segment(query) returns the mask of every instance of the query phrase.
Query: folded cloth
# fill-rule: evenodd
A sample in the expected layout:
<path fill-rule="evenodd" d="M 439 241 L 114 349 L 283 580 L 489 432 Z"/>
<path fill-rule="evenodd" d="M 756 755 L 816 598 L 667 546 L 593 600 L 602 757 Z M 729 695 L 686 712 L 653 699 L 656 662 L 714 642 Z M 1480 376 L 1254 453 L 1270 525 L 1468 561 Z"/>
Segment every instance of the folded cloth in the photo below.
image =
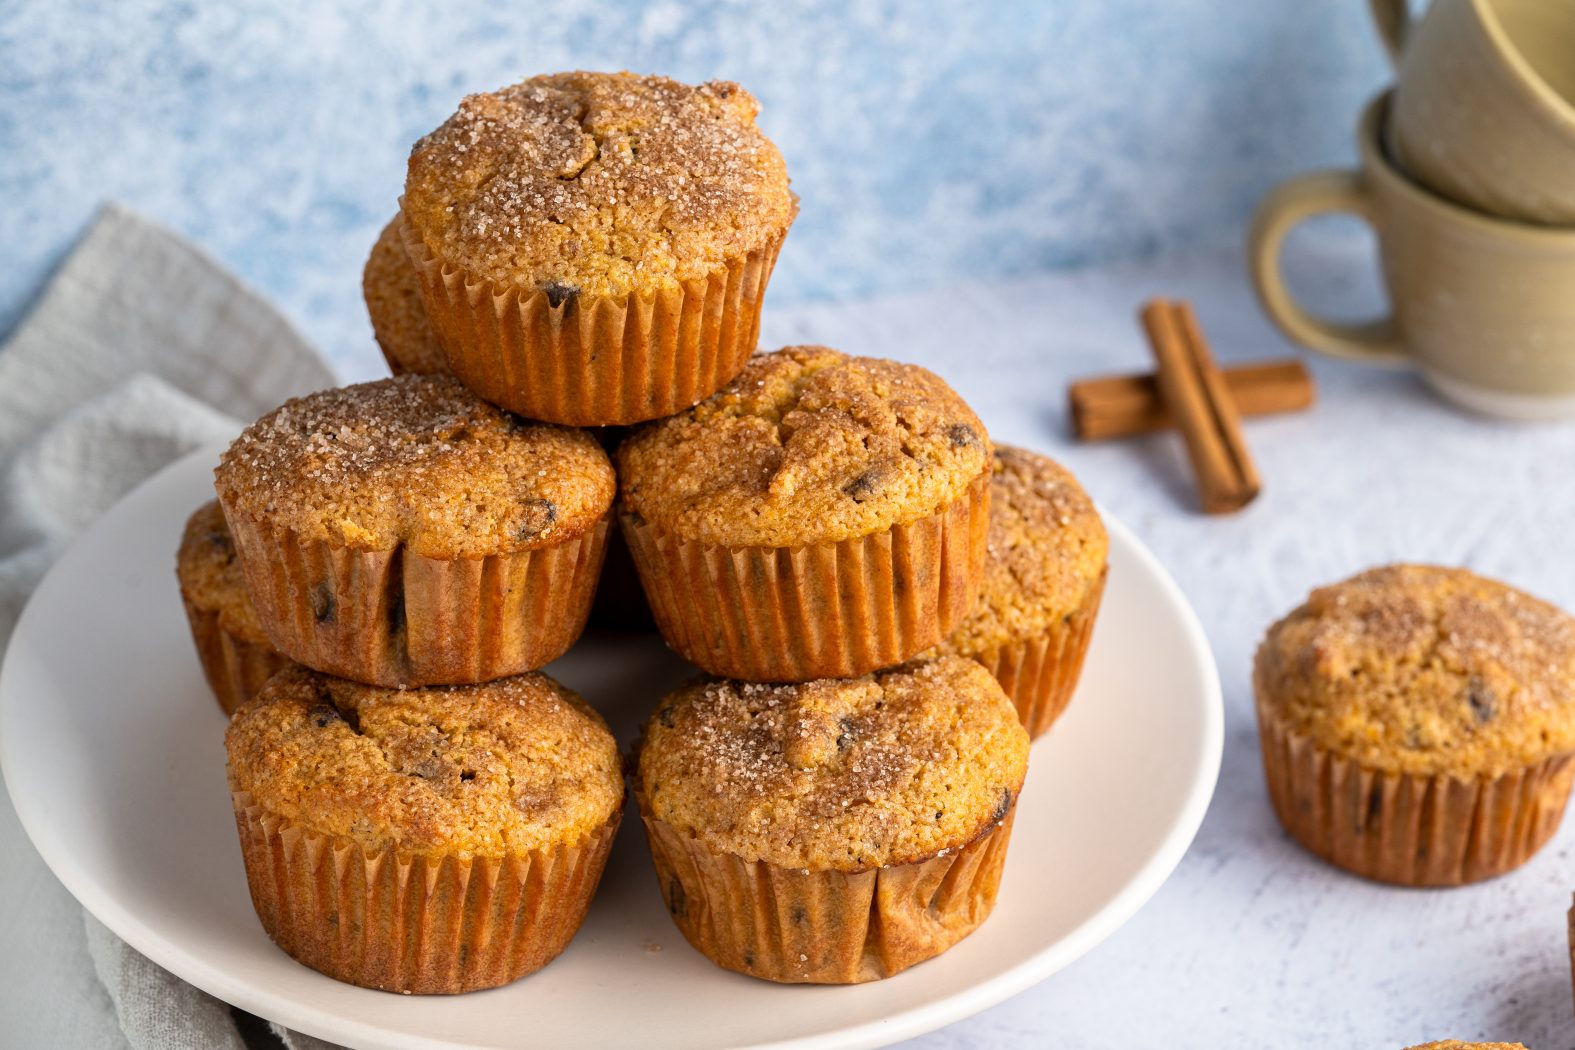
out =
<path fill-rule="evenodd" d="M 190 243 L 116 205 L 106 206 L 0 353 L 0 649 L 9 637 L 26 597 L 69 540 L 143 479 L 196 447 L 234 436 L 243 424 L 290 397 L 336 383 L 328 366 L 277 311 Z M 92 970 L 108 995 L 97 1002 L 72 1003 L 72 1010 L 112 1010 L 123 1039 L 113 1039 L 114 1025 L 76 1018 L 72 1036 L 118 1050 L 240 1050 L 282 1042 L 294 1050 L 324 1050 L 329 1044 L 252 1019 L 176 978 L 132 949 L 86 913 L 82 913 L 86 952 L 62 953 L 66 965 Z M 0 883 L 38 897 L 24 913 L 55 924 L 74 920 L 75 908 L 25 840 L 6 799 L 0 806 Z M 67 933 L 50 929 L 50 942 Z"/>

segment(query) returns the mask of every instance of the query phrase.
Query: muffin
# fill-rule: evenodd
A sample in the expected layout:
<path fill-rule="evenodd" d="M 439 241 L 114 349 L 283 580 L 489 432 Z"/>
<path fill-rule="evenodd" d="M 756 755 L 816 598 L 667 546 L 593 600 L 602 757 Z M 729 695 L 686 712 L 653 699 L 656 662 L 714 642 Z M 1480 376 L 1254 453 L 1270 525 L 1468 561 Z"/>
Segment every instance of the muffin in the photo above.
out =
<path fill-rule="evenodd" d="M 858 675 L 901 662 L 941 642 L 966 618 L 976 600 L 985 560 L 991 469 L 990 440 L 976 415 L 942 380 L 921 367 L 847 355 L 822 347 L 795 347 L 756 357 L 735 381 L 690 411 L 642 428 L 619 447 L 620 522 L 659 628 L 678 654 L 717 676 L 755 681 L 797 681 Z"/>
<path fill-rule="evenodd" d="M 383 229 L 372 250 L 363 272 L 363 292 L 375 338 L 392 372 L 396 375 L 411 373 L 446 373 L 450 370 L 427 316 L 415 270 L 406 253 L 401 230 L 401 218 L 397 213 Z"/>
<path fill-rule="evenodd" d="M 759 104 L 737 84 L 717 81 L 691 87 L 662 77 L 579 72 L 534 77 L 498 92 L 469 96 L 443 125 L 414 145 L 402 205 L 408 254 L 415 265 L 430 319 L 453 371 L 482 397 L 531 418 L 576 425 L 624 424 L 666 416 L 699 402 L 736 374 L 756 347 L 761 302 L 778 250 L 797 211 L 782 157 L 754 123 Z"/>
<path fill-rule="evenodd" d="M 194 512 L 185 525 L 177 557 L 177 575 L 182 599 L 204 675 L 221 709 L 228 715 L 257 692 L 274 673 L 292 663 L 273 648 L 260 625 L 238 565 L 234 543 L 218 503 L 212 500 Z"/>
<path fill-rule="evenodd" d="M 624 789 L 617 745 L 600 717 L 577 696 L 542 674 L 529 674 L 480 685 L 388 691 L 294 667 L 279 674 L 236 713 L 226 736 L 229 784 L 253 903 L 266 933 L 294 959 L 340 981 L 404 994 L 448 994 L 498 986 L 537 970 L 558 955 L 577 931 L 599 881 L 621 816 Z"/>
<path fill-rule="evenodd" d="M 1066 707 L 1078 681 L 1102 595 L 1107 570 L 1108 538 L 1095 506 L 1070 472 L 1046 456 L 1008 446 L 996 446 L 992 479 L 988 549 L 979 601 L 974 610 L 941 646 L 941 651 L 975 658 L 997 677 L 1033 738 L 1046 732 Z"/>
<path fill-rule="evenodd" d="M 730 682 L 695 683 L 667 697 L 650 720 L 635 754 L 634 786 L 667 909 L 689 942 L 721 967 L 778 982 L 853 983 L 884 978 L 941 953 L 978 927 L 993 909 L 1028 756 L 1028 738 L 998 683 L 977 662 L 944 656 L 858 678 L 776 686 Z"/>
<path fill-rule="evenodd" d="M 1558 828 L 1570 789 L 1575 737 L 1575 621 L 1545 602 L 1464 570 L 1412 564 L 1379 568 L 1314 592 L 1305 604 L 1271 627 L 1257 654 L 1253 682 L 1271 804 L 1288 831 L 1306 847 L 1337 866 L 1373 879 L 1410 886 L 1454 886 L 1503 874 L 1529 859 Z"/>
<path fill-rule="evenodd" d="M 485 403 L 448 376 L 409 375 L 310 395 L 286 403 L 247 428 L 222 457 L 215 483 L 261 623 L 276 649 L 311 668 L 368 683 L 392 686 L 481 682 L 538 668 L 568 650 L 583 628 L 604 553 L 616 480 L 605 452 L 587 432 L 522 420 Z"/>
<path fill-rule="evenodd" d="M 1470 1042 L 1455 1040 L 1444 1040 L 1426 1043 L 1407 1048 L 1407 1050 L 1528 1050 L 1523 1044 L 1495 1042 L 1490 1043 Z"/>

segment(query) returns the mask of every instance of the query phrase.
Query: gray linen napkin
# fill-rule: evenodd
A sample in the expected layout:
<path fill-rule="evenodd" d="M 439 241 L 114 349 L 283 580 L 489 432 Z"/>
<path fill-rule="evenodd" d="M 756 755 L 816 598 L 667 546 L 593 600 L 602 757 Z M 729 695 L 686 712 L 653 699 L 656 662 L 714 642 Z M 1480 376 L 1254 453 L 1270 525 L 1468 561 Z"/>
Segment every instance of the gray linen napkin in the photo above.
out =
<path fill-rule="evenodd" d="M 27 596 L 69 540 L 145 477 L 201 444 L 233 437 L 242 424 L 294 395 L 335 384 L 334 374 L 279 313 L 207 256 L 178 236 L 112 204 L 104 210 L 50 283 L 36 306 L 0 352 L 0 650 L 10 635 Z M 149 961 L 84 912 L 87 950 L 131 1050 L 241 1050 L 270 1036 L 263 1025 L 196 989 Z M 275 1027 L 274 1034 L 293 1050 L 320 1050 L 329 1044 Z M 0 842 L 20 863 L 42 863 L 21 843 Z"/>

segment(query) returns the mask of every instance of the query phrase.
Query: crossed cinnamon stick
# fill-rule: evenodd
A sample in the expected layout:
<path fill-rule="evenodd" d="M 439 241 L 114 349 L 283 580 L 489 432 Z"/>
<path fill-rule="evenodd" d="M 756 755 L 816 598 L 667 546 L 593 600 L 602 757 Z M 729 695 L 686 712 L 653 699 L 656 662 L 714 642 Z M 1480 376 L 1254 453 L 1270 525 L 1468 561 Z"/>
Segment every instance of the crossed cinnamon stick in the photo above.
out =
<path fill-rule="evenodd" d="M 1304 408 L 1312 404 L 1316 392 L 1309 372 L 1296 360 L 1252 364 L 1222 371 L 1216 364 L 1191 307 L 1183 302 L 1154 300 L 1145 305 L 1140 315 L 1158 366 L 1157 374 L 1101 377 L 1074 382 L 1068 391 L 1074 431 L 1082 440 L 1096 440 L 1137 434 L 1172 427 L 1180 430 L 1198 481 L 1203 509 L 1209 513 L 1225 513 L 1242 508 L 1257 495 L 1261 483 L 1242 434 L 1240 418 Z"/>

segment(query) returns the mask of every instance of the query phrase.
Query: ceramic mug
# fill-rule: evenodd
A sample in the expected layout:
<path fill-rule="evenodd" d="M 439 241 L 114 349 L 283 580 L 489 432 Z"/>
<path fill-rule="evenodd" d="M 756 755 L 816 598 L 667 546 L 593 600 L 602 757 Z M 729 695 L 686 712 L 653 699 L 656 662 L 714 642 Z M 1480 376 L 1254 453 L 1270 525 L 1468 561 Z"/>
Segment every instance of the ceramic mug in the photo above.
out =
<path fill-rule="evenodd" d="M 1386 93 L 1369 104 L 1359 127 L 1361 170 L 1308 174 L 1280 186 L 1260 203 L 1249 233 L 1249 265 L 1263 309 L 1289 338 L 1310 348 L 1337 356 L 1376 362 L 1413 364 L 1444 396 L 1474 410 L 1508 418 L 1541 419 L 1575 415 L 1575 229 L 1563 230 L 1493 219 L 1451 203 L 1404 177 L 1385 156 L 1381 134 L 1390 99 Z M 1365 220 L 1375 232 L 1391 309 L 1388 318 L 1365 324 L 1347 324 L 1314 316 L 1297 304 L 1285 284 L 1279 261 L 1283 240 L 1292 228 L 1313 215 L 1346 212 Z"/>
<path fill-rule="evenodd" d="M 1412 21 L 1405 0 L 1370 0 L 1376 23 L 1399 67 L 1386 143 L 1394 162 L 1414 179 L 1454 201 L 1498 217 L 1557 225 L 1575 225 L 1575 0 L 1433 0 L 1424 16 Z"/>

